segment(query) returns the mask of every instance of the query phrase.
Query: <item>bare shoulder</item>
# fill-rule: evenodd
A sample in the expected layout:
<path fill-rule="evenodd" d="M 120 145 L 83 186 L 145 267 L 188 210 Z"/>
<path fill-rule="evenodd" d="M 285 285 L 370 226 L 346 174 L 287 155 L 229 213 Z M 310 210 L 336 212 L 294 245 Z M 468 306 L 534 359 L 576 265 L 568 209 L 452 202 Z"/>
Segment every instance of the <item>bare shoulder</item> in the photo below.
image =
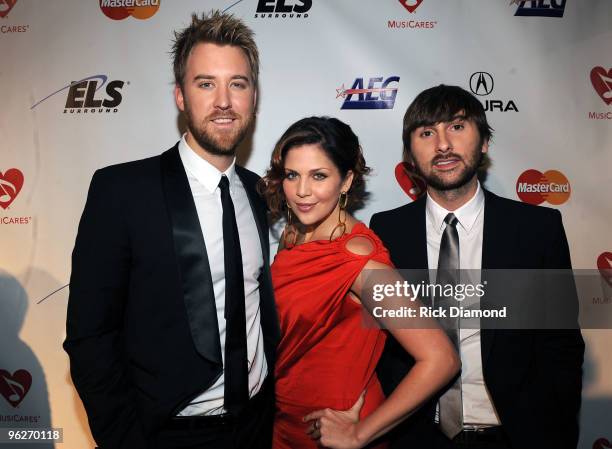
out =
<path fill-rule="evenodd" d="M 368 237 L 361 235 L 355 235 L 348 238 L 346 242 L 345 247 L 348 251 L 357 255 L 369 255 L 375 250 L 375 246 L 373 241 Z"/>

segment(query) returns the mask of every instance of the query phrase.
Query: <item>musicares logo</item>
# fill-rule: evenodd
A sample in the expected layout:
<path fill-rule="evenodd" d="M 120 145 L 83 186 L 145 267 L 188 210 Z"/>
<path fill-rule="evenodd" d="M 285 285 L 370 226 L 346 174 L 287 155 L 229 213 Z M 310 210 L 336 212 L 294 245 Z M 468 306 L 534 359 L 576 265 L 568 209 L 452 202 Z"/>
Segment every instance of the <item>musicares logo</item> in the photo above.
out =
<path fill-rule="evenodd" d="M 399 0 L 400 4 L 410 12 L 408 13 L 414 13 L 419 6 L 420 6 L 423 1 L 424 0 L 411 0 L 413 1 L 405 0 Z"/>
<path fill-rule="evenodd" d="M 100 7 L 103 13 L 109 18 L 115 20 L 122 20 L 130 16 L 140 20 L 148 19 L 154 15 L 158 11 L 160 4 L 160 0 L 100 0 Z"/>
<path fill-rule="evenodd" d="M 7 370 L 0 370 L 0 393 L 13 407 L 17 407 L 24 399 L 30 389 L 32 382 L 32 376 L 28 371 L 21 369 L 16 371 L 11 375 Z"/>
<path fill-rule="evenodd" d="M 603 101 L 609 106 L 612 102 L 612 69 L 607 70 L 603 67 L 597 66 L 592 69 L 590 73 L 590 77 L 593 87 Z"/>
<path fill-rule="evenodd" d="M 612 287 L 612 252 L 604 252 L 598 257 L 597 262 L 597 266 L 603 279 Z"/>
<path fill-rule="evenodd" d="M 593 444 L 592 448 L 595 449 L 603 449 L 612 448 L 612 442 L 608 440 L 605 438 L 598 438 Z"/>
<path fill-rule="evenodd" d="M 5 18 L 7 16 L 14 6 L 16 4 L 17 0 L 0 0 L 0 16 L 1 18 Z"/>
<path fill-rule="evenodd" d="M 416 173 L 413 164 L 406 162 L 400 162 L 395 169 L 395 176 L 398 183 L 403 190 L 413 201 L 416 200 L 426 192 L 426 181 Z"/>
<path fill-rule="evenodd" d="M 570 184 L 567 178 L 560 172 L 556 170 L 550 170 L 542 173 L 537 170 L 531 169 L 522 173 L 517 180 L 516 187 L 517 194 L 522 201 L 531 204 L 537 205 L 546 201 L 553 205 L 559 205 L 564 203 L 569 199 L 571 192 Z"/>
<path fill-rule="evenodd" d="M 24 182 L 24 176 L 22 172 L 15 168 L 11 168 L 3 174 L 0 170 L 0 207 L 6 210 L 15 199 L 21 190 Z"/>

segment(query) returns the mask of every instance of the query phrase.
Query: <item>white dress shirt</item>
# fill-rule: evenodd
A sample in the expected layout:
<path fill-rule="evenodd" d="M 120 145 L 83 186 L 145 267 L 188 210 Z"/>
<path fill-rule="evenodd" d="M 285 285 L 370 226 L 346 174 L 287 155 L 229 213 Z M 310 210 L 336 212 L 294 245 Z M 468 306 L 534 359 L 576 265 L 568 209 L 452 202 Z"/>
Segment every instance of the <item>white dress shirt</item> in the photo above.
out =
<path fill-rule="evenodd" d="M 222 174 L 226 175 L 229 181 L 231 197 L 234 205 L 242 255 L 244 284 L 250 397 L 254 396 L 259 390 L 267 374 L 267 365 L 264 352 L 263 335 L 260 323 L 260 299 L 258 278 L 263 268 L 263 256 L 256 222 L 244 187 L 235 170 L 235 162 L 223 173 L 195 153 L 189 146 L 183 136 L 179 144 L 179 154 L 185 169 L 201 227 L 212 276 L 223 361 L 225 357 L 225 348 L 226 325 L 224 316 L 225 304 L 225 284 L 222 209 L 219 185 Z M 179 415 L 207 415 L 224 413 L 224 377 L 223 372 L 213 385 L 192 401 Z"/>
<path fill-rule="evenodd" d="M 461 375 L 464 427 L 500 425 L 500 422 L 484 382 L 481 352 L 481 338 L 479 329 L 460 329 L 460 346 L 459 350 L 462 363 Z M 459 239 L 459 260 L 461 272 L 461 282 L 475 284 L 480 282 L 479 271 L 482 267 L 482 251 L 484 216 L 484 194 L 478 182 L 477 190 L 474 196 L 465 204 L 453 212 L 458 220 L 457 228 Z M 426 226 L 428 265 L 429 270 L 437 270 L 441 239 L 445 228 L 444 218 L 450 212 L 435 202 L 431 196 L 427 193 L 426 204 Z"/>

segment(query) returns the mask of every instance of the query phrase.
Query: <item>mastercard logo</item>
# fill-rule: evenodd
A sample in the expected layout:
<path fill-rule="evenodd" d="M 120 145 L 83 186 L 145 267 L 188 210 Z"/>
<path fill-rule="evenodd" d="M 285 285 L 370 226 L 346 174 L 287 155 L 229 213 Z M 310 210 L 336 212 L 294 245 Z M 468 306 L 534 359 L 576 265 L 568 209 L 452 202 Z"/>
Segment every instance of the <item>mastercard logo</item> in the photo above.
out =
<path fill-rule="evenodd" d="M 550 204 L 555 205 L 559 205 L 564 203 L 569 199 L 571 192 L 571 187 L 567 178 L 560 172 L 556 170 L 550 170 L 543 173 L 537 170 L 531 169 L 522 173 L 519 177 L 516 184 L 516 192 L 521 201 L 531 204 L 538 205 L 546 201 Z"/>
<path fill-rule="evenodd" d="M 122 20 L 130 16 L 140 20 L 148 19 L 154 15 L 158 11 L 161 0 L 99 0 L 100 8 L 107 17 L 114 20 Z"/>

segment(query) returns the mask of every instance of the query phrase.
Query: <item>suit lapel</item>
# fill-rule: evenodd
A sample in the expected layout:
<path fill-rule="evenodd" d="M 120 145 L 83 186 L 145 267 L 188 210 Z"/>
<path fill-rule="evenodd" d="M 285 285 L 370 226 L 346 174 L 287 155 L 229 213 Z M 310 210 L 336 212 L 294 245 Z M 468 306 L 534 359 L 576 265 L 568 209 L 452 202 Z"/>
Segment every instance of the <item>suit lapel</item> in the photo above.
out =
<path fill-rule="evenodd" d="M 514 245 L 513 239 L 508 238 L 511 234 L 509 227 L 509 217 L 504 217 L 503 211 L 500 210 L 500 203 L 498 197 L 487 190 L 483 190 L 485 197 L 483 236 L 481 269 L 484 270 L 481 282 L 486 281 L 486 270 L 504 268 L 508 268 L 507 263 L 511 253 L 504 245 Z M 482 363 L 484 367 L 490 354 L 493 344 L 495 336 L 495 329 L 482 329 L 481 334 L 481 341 Z M 483 299 L 483 306 L 486 308 L 491 306 L 492 300 L 487 300 L 486 293 Z"/>
<path fill-rule="evenodd" d="M 177 145 L 161 155 L 161 168 L 164 194 L 171 224 L 175 251 L 178 263 L 183 292 L 183 297 L 188 317 L 191 334 L 198 353 L 207 360 L 222 367 L 222 358 L 212 278 L 204 240 L 193 197 L 188 183 L 187 176 L 180 158 Z"/>
<path fill-rule="evenodd" d="M 412 221 L 413 225 L 409 231 L 408 235 L 413 235 L 414 243 L 406 252 L 411 254 L 410 267 L 420 269 L 424 267 L 428 269 L 427 241 L 426 226 L 426 195 L 424 195 L 415 202 L 415 213 L 417 219 Z"/>
<path fill-rule="evenodd" d="M 269 268 L 270 264 L 269 259 L 269 232 L 267 216 L 267 209 L 264 202 L 256 189 L 256 180 L 253 175 L 243 168 L 237 165 L 235 165 L 236 171 L 245 189 L 256 224 L 258 230 L 264 263 L 262 273 L 260 277 L 260 290 L 261 324 L 265 339 L 268 343 L 265 348 L 267 359 L 270 365 L 274 364 L 276 347 L 280 339 L 280 328 L 273 294 L 273 290 L 270 272 Z"/>
<path fill-rule="evenodd" d="M 266 209 L 254 186 L 248 179 L 246 170 L 236 164 L 235 169 L 245 189 L 256 224 L 258 230 L 265 266 L 269 265 L 269 238 L 266 214 Z"/>

